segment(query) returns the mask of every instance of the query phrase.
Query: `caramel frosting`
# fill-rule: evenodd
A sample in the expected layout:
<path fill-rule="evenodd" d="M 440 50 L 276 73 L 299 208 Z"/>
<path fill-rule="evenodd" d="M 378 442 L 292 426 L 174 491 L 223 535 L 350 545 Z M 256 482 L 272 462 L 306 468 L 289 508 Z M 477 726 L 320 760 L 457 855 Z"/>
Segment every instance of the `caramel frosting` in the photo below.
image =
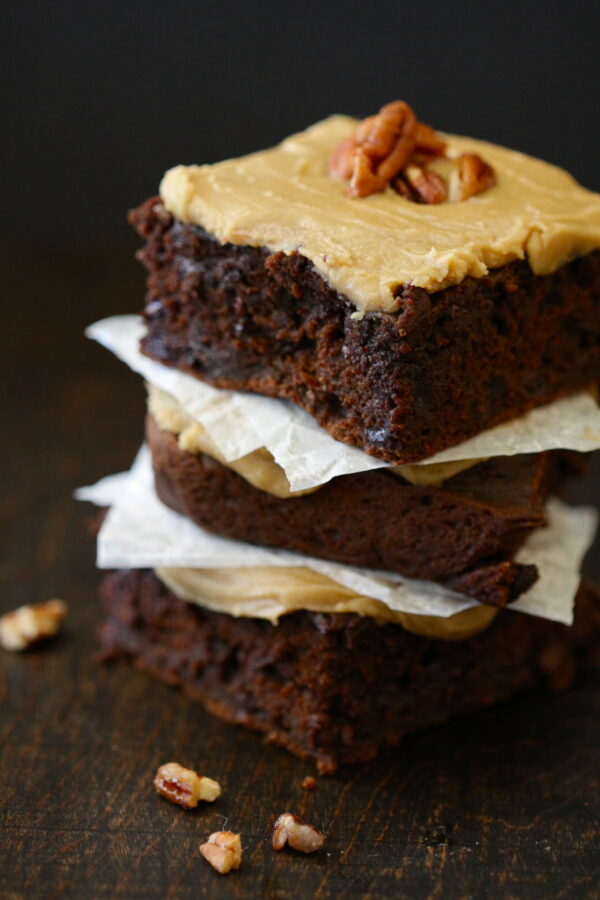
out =
<path fill-rule="evenodd" d="M 256 488 L 280 498 L 291 498 L 318 491 L 322 485 L 293 492 L 284 471 L 266 448 L 260 448 L 233 461 L 226 459 L 201 423 L 190 416 L 172 395 L 152 385 L 148 385 L 148 409 L 161 430 L 168 431 L 176 436 L 180 449 L 195 454 L 206 454 L 237 473 Z M 392 467 L 388 470 L 415 485 L 430 486 L 438 485 L 459 472 L 476 465 L 482 459 L 469 459 L 429 465 L 408 465 Z"/>
<path fill-rule="evenodd" d="M 600 248 L 600 196 L 581 187 L 567 172 L 551 164 L 488 142 L 445 134 L 450 159 L 465 153 L 477 153 L 493 167 L 497 183 L 484 192 L 461 202 L 420 205 L 399 195 L 391 188 L 364 198 L 349 197 L 347 183 L 328 175 L 328 159 L 333 149 L 356 129 L 357 120 L 343 116 L 333 116 L 288 139 L 274 148 L 212 165 L 175 167 L 165 174 L 159 191 L 167 210 L 180 220 L 197 224 L 223 242 L 260 247 L 289 254 L 297 252 L 308 258 L 326 281 L 355 304 L 358 316 L 370 310 L 393 311 L 399 306 L 395 294 L 399 286 L 410 283 L 433 293 L 461 281 L 467 276 L 481 277 L 490 269 L 517 259 L 526 259 L 536 274 L 548 274 L 572 259 Z"/>
<path fill-rule="evenodd" d="M 394 611 L 381 601 L 360 595 L 318 573 L 304 567 L 266 567 L 230 569 L 160 568 L 155 569 L 157 577 L 182 600 L 237 617 L 254 617 L 268 620 L 276 624 L 280 616 L 299 610 L 327 613 L 353 613 L 374 618 L 382 623 L 391 622 L 398 624 L 411 633 L 440 640 L 464 640 L 480 632 L 490 625 L 499 610 L 490 607 L 477 605 L 445 618 Z"/>
<path fill-rule="evenodd" d="M 173 396 L 152 385 L 147 385 L 148 393 L 148 410 L 155 420 L 161 430 L 168 431 L 177 437 L 179 447 L 185 451 L 196 454 L 206 454 L 225 466 L 233 470 L 256 488 L 280 498 L 288 498 L 317 491 L 319 487 L 298 491 L 292 491 L 284 471 L 276 462 L 270 452 L 265 448 L 260 448 L 233 461 L 227 461 L 202 424 L 188 414 Z"/>

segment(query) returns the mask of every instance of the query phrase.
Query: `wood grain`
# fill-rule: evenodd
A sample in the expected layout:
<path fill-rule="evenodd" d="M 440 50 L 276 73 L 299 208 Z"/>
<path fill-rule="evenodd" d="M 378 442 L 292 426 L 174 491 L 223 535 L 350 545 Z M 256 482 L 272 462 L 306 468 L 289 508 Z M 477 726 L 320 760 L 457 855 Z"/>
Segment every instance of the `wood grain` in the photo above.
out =
<path fill-rule="evenodd" d="M 14 252 L 2 268 L 9 276 L 9 294 L 2 303 L 3 385 L 1 610 L 59 595 L 70 605 L 66 630 L 54 643 L 24 655 L 0 655 L 0 717 L 1 801 L 0 893 L 1 897 L 288 898 L 492 898 L 498 900 L 600 897 L 599 758 L 600 736 L 600 677 L 592 672 L 564 695 L 531 694 L 486 713 L 408 738 L 397 751 L 366 767 L 348 769 L 331 778 L 319 778 L 314 792 L 301 788 L 310 767 L 242 730 L 221 724 L 176 693 L 123 664 L 97 665 L 95 632 L 99 623 L 93 543 L 84 526 L 90 510 L 71 501 L 73 487 L 129 465 L 142 434 L 143 390 L 139 380 L 80 335 L 85 324 L 100 316 L 140 308 L 141 274 L 125 249 Z M 187 813 L 156 797 L 150 784 L 158 764 L 172 759 L 197 767 L 223 784 L 223 797 L 212 805 Z M 286 808 L 304 817 L 328 834 L 325 850 L 311 858 L 269 848 L 273 819 Z M 243 868 L 225 878 L 214 873 L 201 858 L 196 847 L 210 832 L 225 827 L 243 832 Z M 600 502 L 597 465 L 576 492 L 578 499 Z M 587 563 L 587 572 L 600 576 L 599 548 Z"/>

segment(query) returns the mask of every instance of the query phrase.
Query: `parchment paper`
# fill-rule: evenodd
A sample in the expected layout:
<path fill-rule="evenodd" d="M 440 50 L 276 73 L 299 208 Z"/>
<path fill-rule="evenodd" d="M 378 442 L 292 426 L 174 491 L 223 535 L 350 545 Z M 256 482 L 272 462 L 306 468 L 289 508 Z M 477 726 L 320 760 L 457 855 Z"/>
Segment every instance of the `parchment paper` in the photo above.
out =
<path fill-rule="evenodd" d="M 89 327 L 85 334 L 106 347 L 149 382 L 174 396 L 189 415 L 201 422 L 228 462 L 265 446 L 284 470 L 293 491 L 304 490 L 323 484 L 336 476 L 388 467 L 387 463 L 370 456 L 361 450 L 336 441 L 305 412 L 289 402 L 246 393 L 216 389 L 191 376 L 153 361 L 140 353 L 139 342 L 144 333 L 143 320 L 136 315 L 109 317 Z M 560 448 L 586 452 L 600 448 L 600 409 L 590 393 L 580 393 L 534 410 L 520 418 L 481 433 L 475 437 L 422 461 L 419 465 L 531 452 Z"/>
<path fill-rule="evenodd" d="M 97 563 L 100 568 L 151 567 L 236 568 L 258 566 L 306 566 L 363 595 L 380 600 L 396 611 L 445 617 L 475 605 L 475 601 L 451 592 L 432 582 L 405 579 L 396 574 L 347 566 L 281 550 L 264 548 L 214 536 L 166 507 L 158 499 L 155 493 L 149 451 L 142 447 L 130 472 L 104 478 L 94 486 L 78 489 L 77 498 L 111 508 L 99 533 Z M 579 581 L 580 564 L 593 539 L 597 517 L 595 510 L 586 507 L 572 508 L 554 499 L 549 502 L 547 510 L 549 526 L 536 532 L 529 537 L 517 557 L 520 562 L 537 564 L 540 574 L 538 582 L 513 605 L 514 609 L 568 624 L 572 622 L 573 601 Z"/>

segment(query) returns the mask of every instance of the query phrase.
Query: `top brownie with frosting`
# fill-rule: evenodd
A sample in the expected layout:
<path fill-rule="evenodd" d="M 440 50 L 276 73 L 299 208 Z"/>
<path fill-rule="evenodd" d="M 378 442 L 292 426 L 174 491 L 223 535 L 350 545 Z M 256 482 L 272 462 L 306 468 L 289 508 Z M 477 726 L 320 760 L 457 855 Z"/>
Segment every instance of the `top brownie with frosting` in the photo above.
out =
<path fill-rule="evenodd" d="M 328 163 L 337 146 L 356 130 L 357 120 L 335 115 L 290 138 L 277 147 L 237 159 L 206 166 L 179 166 L 166 173 L 159 191 L 166 209 L 180 220 L 200 226 L 223 242 L 301 254 L 310 260 L 323 279 L 362 310 L 397 311 L 399 286 L 411 284 L 432 293 L 462 281 L 467 276 L 479 277 L 515 259 L 526 259 L 535 274 L 549 274 L 570 260 L 600 247 L 600 196 L 584 189 L 566 172 L 543 161 L 489 143 L 468 138 L 445 135 L 446 156 L 431 160 L 425 170 L 448 174 L 447 182 L 452 185 L 456 158 L 474 153 L 493 167 L 495 184 L 464 201 L 448 199 L 437 203 L 415 203 L 390 186 L 363 198 L 351 195 L 343 181 L 329 174 Z"/>
<path fill-rule="evenodd" d="M 363 122 L 336 115 L 268 150 L 212 165 L 175 167 L 165 174 L 159 194 L 131 215 L 147 245 L 139 254 L 149 272 L 144 352 L 164 363 L 179 367 L 215 385 L 290 399 L 309 411 L 333 436 L 397 464 L 419 460 L 542 403 L 600 380 L 600 196 L 582 188 L 563 170 L 523 154 L 471 138 L 440 135 L 418 122 L 406 104 L 396 103 Z"/>

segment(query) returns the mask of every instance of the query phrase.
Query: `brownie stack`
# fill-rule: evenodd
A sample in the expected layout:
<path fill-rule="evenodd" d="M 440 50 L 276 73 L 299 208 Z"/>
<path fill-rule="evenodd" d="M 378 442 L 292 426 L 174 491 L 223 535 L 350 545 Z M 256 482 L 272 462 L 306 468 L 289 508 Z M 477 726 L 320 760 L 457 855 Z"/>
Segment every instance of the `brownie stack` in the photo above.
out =
<path fill-rule="evenodd" d="M 383 467 L 336 476 L 304 490 L 292 491 L 285 471 L 263 447 L 238 460 L 227 459 L 212 436 L 177 397 L 151 384 L 146 431 L 159 501 L 204 530 L 225 538 L 370 570 L 396 580 L 432 582 L 471 605 L 449 618 L 398 612 L 323 575 L 303 593 L 292 568 L 282 569 L 294 585 L 294 600 L 280 617 L 218 610 L 222 569 L 199 571 L 196 579 L 164 569 L 118 569 L 103 579 L 102 596 L 109 616 L 101 634 L 106 655 L 128 654 L 147 670 L 182 689 L 221 718 L 248 725 L 330 773 L 341 763 L 368 759 L 408 732 L 493 703 L 546 677 L 557 688 L 570 683 L 577 661 L 600 637 L 599 591 L 588 583 L 579 587 L 572 626 L 508 609 L 537 583 L 541 572 L 520 552 L 547 521 L 548 502 L 581 467 L 582 454 L 565 449 L 420 465 L 424 461 L 501 423 L 514 422 L 533 408 L 592 387 L 600 377 L 600 199 L 565 176 L 563 200 L 557 198 L 557 169 L 539 170 L 554 190 L 550 210 L 535 211 L 542 235 L 554 231 L 544 247 L 522 238 L 522 252 L 476 247 L 468 233 L 470 203 L 497 237 L 499 211 L 518 177 L 497 147 L 471 142 L 494 163 L 494 186 L 481 195 L 433 208 L 386 187 L 373 197 L 348 198 L 345 186 L 326 172 L 329 154 L 356 127 L 353 121 L 338 116 L 264 154 L 216 166 L 171 170 L 160 193 L 130 215 L 145 244 L 139 255 L 148 272 L 143 355 L 220 389 L 260 394 L 302 407 L 332 437 L 380 459 Z M 345 227 L 350 202 L 354 232 L 400 228 L 387 220 L 394 204 L 435 242 L 435 214 L 447 231 L 453 206 L 465 208 L 455 256 L 466 262 L 466 275 L 444 256 L 444 268 L 431 260 L 434 283 L 417 286 L 402 271 L 388 298 L 372 304 L 363 289 L 377 262 L 368 243 L 359 264 L 354 236 Z M 332 250 L 318 257 L 304 231 L 317 232 L 320 213 L 293 196 L 276 203 L 289 159 L 300 156 L 304 165 L 290 165 L 290 176 L 342 203 L 339 229 L 326 218 L 323 231 L 345 261 L 332 273 Z M 252 598 L 252 568 L 246 568 L 238 590 Z M 252 229 L 272 201 L 268 233 Z M 568 215 L 580 203 L 580 232 Z M 260 178 L 269 180 L 269 192 L 259 192 Z M 424 168 L 422 147 L 412 159 Z M 415 165 L 400 172 L 406 182 Z M 391 234 L 401 244 L 403 230 Z"/>

